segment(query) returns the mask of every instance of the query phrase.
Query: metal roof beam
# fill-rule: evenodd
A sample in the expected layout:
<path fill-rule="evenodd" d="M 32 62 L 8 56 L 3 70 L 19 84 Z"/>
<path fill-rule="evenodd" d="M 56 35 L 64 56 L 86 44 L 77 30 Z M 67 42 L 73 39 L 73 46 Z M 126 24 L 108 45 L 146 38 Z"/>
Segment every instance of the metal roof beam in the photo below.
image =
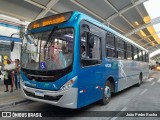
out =
<path fill-rule="evenodd" d="M 104 21 L 104 19 L 95 13 L 84 6 L 75 0 L 70 0 L 71 2 L 83 9 L 93 15 L 98 18 L 102 21 Z"/>
<path fill-rule="evenodd" d="M 94 16 L 98 18 L 102 21 L 103 21 L 104 24 L 105 19 L 101 17 L 87 8 L 75 0 L 70 0 L 70 1 L 78 6 L 88 12 Z M 116 29 L 123 33 L 125 33 L 125 32 L 121 30 L 112 24 L 108 23 L 108 25 L 110 25 Z"/>
<path fill-rule="evenodd" d="M 134 42 L 138 42 L 139 44 L 139 42 L 148 38 L 152 36 L 160 33 L 160 31 L 159 31 L 157 32 L 156 32 L 152 34 L 142 38 L 137 40 L 137 41 Z M 149 42 L 148 40 L 148 43 L 144 44 L 143 47 L 148 46 L 146 45 L 150 44 L 152 45 L 152 41 Z M 158 40 L 158 39 L 157 38 L 157 40 Z"/>
<path fill-rule="evenodd" d="M 120 12 L 111 4 L 111 3 L 106 0 L 104 0 L 112 9 L 118 13 Z M 134 28 L 134 26 L 122 15 L 120 15 L 128 24 Z M 115 28 L 118 30 L 122 32 L 123 33 L 125 32 L 123 31 L 118 28 L 119 29 Z M 108 22 L 107 24 L 111 24 L 112 27 L 112 24 Z M 113 25 L 113 27 L 114 27 L 114 26 Z"/>
<path fill-rule="evenodd" d="M 140 46 L 145 47 L 143 46 L 150 43 L 151 42 L 144 39 L 140 40 L 142 41 L 143 40 L 148 43 L 144 44 L 140 44 L 143 42 L 138 41 L 137 43 L 135 40 L 136 43 L 142 45 Z M 151 45 L 152 45 L 152 44 L 151 43 Z"/>
<path fill-rule="evenodd" d="M 24 17 L 20 16 L 16 14 L 15 14 L 5 11 L 0 10 L 0 13 L 6 15 L 17 18 L 21 20 L 29 21 L 30 22 L 34 20 Z"/>
<path fill-rule="evenodd" d="M 46 6 L 44 6 L 35 2 L 31 0 L 24 0 L 24 1 L 36 6 L 43 9 L 46 9 Z M 59 13 L 55 11 L 50 9 L 49 12 L 56 14 L 57 14 Z"/>
<path fill-rule="evenodd" d="M 140 16 L 141 16 L 142 20 L 144 18 L 142 14 L 136 5 L 135 8 Z M 141 39 L 141 42 L 143 40 L 147 42 L 148 42 L 147 45 L 150 44 L 152 45 L 150 41 L 148 41 L 141 36 L 139 35 Z M 131 1 L 134 6 L 135 2 L 132 0 Z M 143 45 L 142 45 L 143 47 L 145 46 Z M 139 40 L 135 41 L 136 42 Z M 138 43 L 139 43 L 139 42 L 138 41 Z"/>
<path fill-rule="evenodd" d="M 109 0 L 104 0 L 112 9 L 118 13 L 120 12 L 109 2 L 107 1 Z"/>
<path fill-rule="evenodd" d="M 119 12 L 111 3 L 106 0 L 104 0 L 109 6 L 119 14 L 120 14 L 120 16 L 133 28 L 135 27 L 128 21 L 126 17 L 123 17 L 125 16 L 119 13 Z M 138 36 L 141 38 L 142 38 L 139 34 Z M 148 41 L 144 39 L 147 43 Z M 133 4 L 134 4 L 133 0 L 132 3 Z M 142 15 L 141 17 L 143 18 Z M 139 14 L 140 14 L 140 13 L 139 12 Z"/>
<path fill-rule="evenodd" d="M 112 24 L 109 23 L 109 26 L 111 26 L 121 32 L 122 34 L 125 33 L 124 31 L 118 28 Z"/>
<path fill-rule="evenodd" d="M 143 39 L 139 39 L 136 41 L 140 41 L 144 39 L 148 38 L 152 36 L 160 33 L 160 31 L 159 31 L 157 32 L 156 32 L 152 34 L 142 38 Z"/>
<path fill-rule="evenodd" d="M 128 24 L 134 28 L 134 27 L 124 16 L 120 14 L 118 10 L 109 2 L 107 0 L 103 0 L 115 11 L 116 11 L 116 13 L 120 15 Z"/>
<path fill-rule="evenodd" d="M 149 42 L 145 44 L 144 43 L 143 47 L 147 46 L 147 45 L 152 43 L 153 42 Z"/>
<path fill-rule="evenodd" d="M 144 40 L 146 41 L 146 39 L 158 33 L 158 32 L 154 33 L 153 34 L 138 40 L 137 41 L 141 40 L 139 41 Z M 142 14 L 138 8 L 137 6 L 135 7 L 137 11 L 143 20 L 143 18 L 144 18 Z M 152 47 L 152 41 L 149 42 L 148 40 L 148 43 L 147 43 L 141 46 L 146 47 L 149 43 Z M 132 4 L 134 4 L 134 2 L 135 1 L 131 0 Z M 155 41 L 157 42 L 156 39 Z"/>
<path fill-rule="evenodd" d="M 134 27 L 127 19 L 127 18 L 122 15 L 120 16 L 131 26 L 132 26 L 133 29 Z"/>
<path fill-rule="evenodd" d="M 135 42 L 138 44 L 143 47 L 144 47 L 144 45 L 151 43 L 145 40 L 144 41 L 148 43 L 145 43 L 145 44 L 139 41 L 140 42 Z"/>
<path fill-rule="evenodd" d="M 160 23 L 160 17 L 156 17 L 158 18 L 153 19 L 149 22 L 145 24 L 141 25 L 138 27 L 125 34 L 123 34 L 127 37 L 135 33 L 136 33 L 141 30 L 150 26 Z"/>
<path fill-rule="evenodd" d="M 135 8 L 143 20 L 143 15 L 142 14 L 136 5 Z M 132 0 L 131 1 L 134 6 L 135 2 Z"/>
<path fill-rule="evenodd" d="M 109 22 L 115 18 L 129 10 L 142 3 L 147 1 L 149 0 L 140 0 L 136 2 L 132 5 L 132 6 L 124 8 L 117 13 L 116 13 L 105 20 L 104 23 L 105 25 L 108 21 Z M 109 2 L 107 0 L 103 0 L 106 2 L 106 1 Z"/>
<path fill-rule="evenodd" d="M 0 15 L 0 19 L 3 20 L 12 22 L 18 24 L 27 26 L 28 24 L 28 23 L 21 21 L 20 20 L 9 17 L 8 17 L 4 15 Z"/>
<path fill-rule="evenodd" d="M 38 19 L 39 19 L 45 16 L 51 9 L 59 0 L 52 0 L 46 5 L 46 9 L 45 9 L 35 18 Z"/>
<path fill-rule="evenodd" d="M 157 45 L 146 48 L 149 50 L 150 49 L 154 50 L 155 46 L 157 49 L 160 49 L 160 47 L 158 43 Z"/>
<path fill-rule="evenodd" d="M 111 8 L 119 14 L 119 12 L 111 3 L 106 0 L 104 0 Z M 120 15 L 128 24 L 134 28 L 134 26 L 122 15 Z M 117 30 L 122 31 L 120 29 Z M 124 33 L 123 31 L 122 33 Z M 110 24 L 110 23 L 109 22 L 109 24 Z"/>
<path fill-rule="evenodd" d="M 82 5 L 76 1 L 74 0 L 70 0 L 70 1 L 80 7 L 88 12 L 98 18 L 102 21 L 104 22 L 106 20 L 104 19 L 90 10 Z M 46 9 L 46 7 L 31 0 L 23 0 L 25 1 L 40 8 L 45 9 Z M 122 33 L 126 33 L 115 26 L 111 24 L 110 23 L 111 26 L 118 30 Z M 50 9 L 49 12 L 51 12 L 55 14 L 57 14 L 59 13 L 55 11 Z"/>

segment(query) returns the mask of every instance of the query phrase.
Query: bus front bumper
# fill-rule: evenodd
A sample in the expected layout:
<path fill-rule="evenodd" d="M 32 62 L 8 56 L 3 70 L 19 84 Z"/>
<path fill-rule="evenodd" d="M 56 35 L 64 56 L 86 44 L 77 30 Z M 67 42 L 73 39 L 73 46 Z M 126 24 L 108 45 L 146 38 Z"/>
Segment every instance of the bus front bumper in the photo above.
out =
<path fill-rule="evenodd" d="M 60 91 L 53 91 L 38 89 L 25 86 L 22 82 L 21 85 L 21 90 L 22 96 L 23 96 L 28 99 L 35 101 L 43 102 L 46 103 L 61 107 L 67 108 L 71 108 L 76 109 L 77 107 L 77 103 L 78 89 L 76 88 L 71 88 L 67 90 L 63 91 L 62 90 Z"/>

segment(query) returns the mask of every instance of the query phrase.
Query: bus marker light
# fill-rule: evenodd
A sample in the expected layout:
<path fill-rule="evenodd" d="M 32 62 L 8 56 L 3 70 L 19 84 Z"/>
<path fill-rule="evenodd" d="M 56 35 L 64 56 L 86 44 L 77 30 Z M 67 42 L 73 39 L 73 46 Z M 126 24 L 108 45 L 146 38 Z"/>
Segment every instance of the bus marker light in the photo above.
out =
<path fill-rule="evenodd" d="M 83 92 L 86 92 L 86 90 L 83 90 Z"/>
<path fill-rule="evenodd" d="M 82 93 L 86 92 L 86 90 L 81 90 L 80 93 Z"/>
<path fill-rule="evenodd" d="M 96 86 L 96 89 L 101 89 L 101 87 L 100 86 Z"/>

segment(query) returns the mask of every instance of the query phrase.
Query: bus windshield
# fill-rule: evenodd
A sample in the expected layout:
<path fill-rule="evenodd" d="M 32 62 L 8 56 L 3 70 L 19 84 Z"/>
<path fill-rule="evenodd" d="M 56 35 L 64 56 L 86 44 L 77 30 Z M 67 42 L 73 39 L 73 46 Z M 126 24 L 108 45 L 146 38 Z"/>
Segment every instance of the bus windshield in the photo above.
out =
<path fill-rule="evenodd" d="M 62 29 L 58 29 L 53 31 L 54 32 L 49 31 L 45 32 L 31 34 L 25 35 L 22 46 L 21 62 L 22 68 L 24 68 L 32 70 L 52 70 L 63 69 L 71 65 L 73 60 L 73 48 L 74 32 L 73 28 L 66 28 Z"/>

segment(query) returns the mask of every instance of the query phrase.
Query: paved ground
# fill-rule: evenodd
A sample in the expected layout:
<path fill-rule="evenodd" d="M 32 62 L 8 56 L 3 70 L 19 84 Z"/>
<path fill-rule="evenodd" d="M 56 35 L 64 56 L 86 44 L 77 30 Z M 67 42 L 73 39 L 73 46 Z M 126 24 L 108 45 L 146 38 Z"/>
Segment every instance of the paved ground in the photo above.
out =
<path fill-rule="evenodd" d="M 76 110 L 72 111 L 72 116 L 63 118 L 59 117 L 53 118 L 56 119 L 76 120 L 82 119 L 87 120 L 91 119 L 108 120 L 106 119 L 113 120 L 122 120 L 126 119 L 133 120 L 137 119 L 144 120 L 159 120 L 160 118 L 154 117 L 117 117 L 127 112 L 128 113 L 132 113 L 132 111 L 141 113 L 142 111 L 146 111 L 145 114 L 149 111 L 155 113 L 157 113 L 154 111 L 160 111 L 160 71 L 151 71 L 150 78 L 141 85 L 140 87 L 134 86 L 119 93 L 114 95 L 112 99 L 108 105 L 103 106 L 97 103 L 95 103 L 86 107 L 85 107 L 78 111 Z M 2 111 L 48 111 L 52 111 L 51 114 L 57 116 L 61 116 L 66 115 L 64 114 L 70 110 L 66 109 L 65 109 L 53 106 L 48 104 L 37 102 L 28 102 L 28 103 L 16 105 L 16 106 L 5 109 L 0 109 Z M 110 113 L 106 111 L 111 111 L 111 113 L 117 113 L 112 117 L 103 117 L 107 114 L 109 114 Z M 81 117 L 83 116 L 87 116 L 88 114 L 85 113 L 89 113 L 89 117 L 90 116 L 97 116 L 92 118 L 88 117 Z M 44 119 L 54 119 L 52 118 L 38 118 L 39 120 Z M 12 118 L 12 120 L 14 119 L 18 120 L 22 118 Z M 23 119 L 27 120 L 29 118 L 23 118 Z M 97 114 L 99 114 L 99 118 Z M 9 117 L 7 120 L 10 119 Z M 59 113 L 56 112 L 59 111 Z"/>
<path fill-rule="evenodd" d="M 22 98 L 21 93 L 20 95 L 20 90 L 15 90 L 11 93 L 12 92 L 4 92 L 6 89 L 5 88 L 4 81 L 2 80 L 0 80 L 0 108 L 3 107 L 5 107 L 7 105 L 15 104 L 15 103 L 26 100 L 27 99 Z M 11 90 L 10 85 L 9 87 L 9 91 Z"/>

